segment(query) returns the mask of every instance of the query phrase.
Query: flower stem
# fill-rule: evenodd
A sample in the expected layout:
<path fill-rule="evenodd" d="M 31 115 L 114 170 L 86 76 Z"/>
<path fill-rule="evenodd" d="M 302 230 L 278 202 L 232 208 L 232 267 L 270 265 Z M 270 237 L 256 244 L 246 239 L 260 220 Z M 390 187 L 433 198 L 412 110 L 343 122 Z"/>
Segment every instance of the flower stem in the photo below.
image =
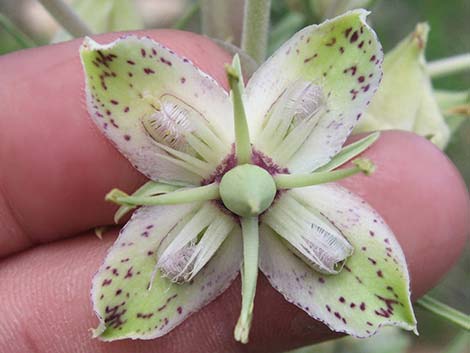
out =
<path fill-rule="evenodd" d="M 449 344 L 445 349 L 444 353 L 462 353 L 467 352 L 470 336 L 468 332 L 464 331 L 460 331 L 452 340 Z"/>
<path fill-rule="evenodd" d="M 332 171 L 320 172 L 316 172 L 308 174 L 279 174 L 273 177 L 276 184 L 277 189 L 285 189 L 310 186 L 337 181 L 359 173 L 363 173 L 367 175 L 371 174 L 375 168 L 374 164 L 368 160 L 359 158 L 353 161 L 354 167 Z"/>
<path fill-rule="evenodd" d="M 263 62 L 266 56 L 268 36 L 271 0 L 245 0 L 244 16 L 242 38 L 241 48 L 247 53 L 259 64 Z"/>
<path fill-rule="evenodd" d="M 194 1 L 186 10 L 182 15 L 172 26 L 173 29 L 178 29 L 182 30 L 186 28 L 186 27 L 189 22 L 201 8 L 200 1 Z"/>
<path fill-rule="evenodd" d="M 83 22 L 72 8 L 62 0 L 39 0 L 44 7 L 56 20 L 68 33 L 75 37 L 80 37 L 93 34 L 91 29 Z"/>
<path fill-rule="evenodd" d="M 434 61 L 427 64 L 427 69 L 430 76 L 434 78 L 447 75 L 456 73 L 467 70 L 470 70 L 470 53 L 465 53 L 467 54 L 463 54 L 439 60 Z"/>
<path fill-rule="evenodd" d="M 231 90 L 233 103 L 233 107 L 235 134 L 235 139 L 236 153 L 238 164 L 247 164 L 251 162 L 251 145 L 247 121 L 240 88 L 240 80 L 241 78 L 234 66 L 226 66 L 226 70 L 229 83 Z"/>
<path fill-rule="evenodd" d="M 36 43 L 12 23 L 7 17 L 0 13 L 0 28 L 2 28 L 13 37 L 16 41 L 21 47 L 22 48 L 30 48 L 35 47 L 38 45 Z"/>
<path fill-rule="evenodd" d="M 156 196 L 131 196 L 118 189 L 114 189 L 106 195 L 105 199 L 114 203 L 128 206 L 133 205 L 137 206 L 168 205 L 180 204 L 201 201 L 207 201 L 217 199 L 220 197 L 218 183 L 213 183 L 203 186 L 184 189 Z"/>
<path fill-rule="evenodd" d="M 468 331 L 470 330 L 470 316 L 463 313 L 427 295 L 417 301 L 417 304 L 421 307 L 433 313 L 442 318 L 447 320 Z"/>
<path fill-rule="evenodd" d="M 240 315 L 234 333 L 235 339 L 242 343 L 247 343 L 251 325 L 253 308 L 257 282 L 258 270 L 259 240 L 258 217 L 242 217 L 241 220 L 244 257 L 241 275 L 242 281 L 242 306 Z"/>

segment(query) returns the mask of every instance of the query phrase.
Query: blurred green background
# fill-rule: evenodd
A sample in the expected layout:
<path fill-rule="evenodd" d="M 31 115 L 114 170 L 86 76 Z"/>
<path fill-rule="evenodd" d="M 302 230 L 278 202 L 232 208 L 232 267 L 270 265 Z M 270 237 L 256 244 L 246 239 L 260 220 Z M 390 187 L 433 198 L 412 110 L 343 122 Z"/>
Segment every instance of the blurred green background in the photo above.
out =
<path fill-rule="evenodd" d="M 372 25 L 377 32 L 386 52 L 400 40 L 413 30 L 417 22 L 427 21 L 431 27 L 426 54 L 428 61 L 458 54 L 470 52 L 470 0 L 383 0 L 373 1 L 370 7 L 372 14 L 369 19 Z M 438 352 L 470 352 L 469 336 L 459 336 L 452 344 L 452 340 L 459 333 L 456 328 L 417 308 L 420 338 L 405 332 L 394 330 L 385 330 L 381 335 L 366 341 L 348 339 L 296 351 L 301 353 L 354 352 L 394 353 L 407 352 L 429 353 Z M 0 0 L 0 55 L 24 48 L 21 42 L 30 40 L 30 45 L 46 45 L 51 41 L 60 27 L 36 0 Z M 151 28 L 170 27 L 175 25 L 184 15 L 188 15 L 184 25 L 188 30 L 199 32 L 201 28 L 196 2 L 187 0 L 135 0 L 133 4 L 139 19 L 140 27 Z M 299 28 L 315 20 L 315 14 L 308 13 L 309 0 L 273 0 L 269 50 L 272 51 Z M 470 312 L 470 258 L 467 244 L 466 255 L 460 258 L 457 265 L 432 292 L 435 297 L 466 313 Z M 445 151 L 462 173 L 468 187 L 470 183 L 470 117 L 461 126 Z M 470 90 L 470 72 L 433 80 L 434 89 Z M 237 45 L 239 32 L 235 28 L 231 41 Z M 241 22 L 235 18 L 230 21 L 237 27 Z M 235 6 L 241 10 L 242 0 Z M 235 11 L 235 15 L 241 15 L 242 11 Z"/>

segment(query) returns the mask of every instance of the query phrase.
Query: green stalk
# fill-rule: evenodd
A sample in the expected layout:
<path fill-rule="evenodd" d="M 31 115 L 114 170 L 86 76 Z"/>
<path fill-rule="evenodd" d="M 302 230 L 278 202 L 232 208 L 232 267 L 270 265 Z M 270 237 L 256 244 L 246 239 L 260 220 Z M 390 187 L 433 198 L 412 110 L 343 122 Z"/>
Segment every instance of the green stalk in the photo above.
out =
<path fill-rule="evenodd" d="M 245 0 L 244 15 L 242 38 L 241 48 L 247 53 L 259 64 L 263 62 L 266 56 L 268 37 L 271 0 Z"/>
<path fill-rule="evenodd" d="M 4 29 L 7 33 L 11 35 L 21 47 L 22 48 L 30 48 L 38 46 L 35 42 L 13 24 L 7 17 L 0 13 L 0 27 Z"/>
<path fill-rule="evenodd" d="M 241 93 L 240 80 L 241 78 L 236 69 L 232 66 L 226 66 L 226 70 L 233 100 L 235 136 L 236 153 L 238 165 L 251 163 L 251 146 L 248 126 L 244 107 Z"/>
<path fill-rule="evenodd" d="M 82 21 L 73 9 L 66 3 L 62 0 L 39 0 L 44 7 L 56 20 L 68 33 L 75 37 L 81 37 L 93 34 L 91 29 Z"/>
<path fill-rule="evenodd" d="M 470 342 L 470 335 L 468 332 L 462 331 L 456 335 L 445 349 L 444 353 L 463 353 L 468 351 L 468 349 Z"/>
<path fill-rule="evenodd" d="M 219 191 L 219 186 L 217 182 L 203 186 L 184 189 L 155 196 L 131 196 L 118 189 L 114 189 L 106 195 L 105 200 L 121 205 L 149 206 L 158 205 L 170 205 L 187 203 L 199 201 L 206 201 L 218 199 L 220 198 Z"/>
<path fill-rule="evenodd" d="M 340 152 L 333 157 L 328 163 L 321 167 L 314 171 L 316 172 L 321 172 L 330 171 L 340 166 L 358 155 L 367 149 L 376 142 L 380 135 L 380 132 L 374 132 L 363 138 L 342 148 Z"/>
<path fill-rule="evenodd" d="M 346 178 L 359 173 L 363 173 L 367 175 L 373 172 L 375 167 L 370 161 L 363 159 L 357 159 L 352 162 L 356 165 L 354 167 L 332 171 L 321 172 L 317 172 L 306 174 L 279 174 L 273 177 L 276 184 L 277 189 L 285 189 L 303 187 L 327 183 L 332 182 Z"/>
<path fill-rule="evenodd" d="M 179 19 L 173 24 L 172 28 L 181 30 L 185 29 L 190 20 L 193 18 L 200 9 L 201 8 L 200 1 L 194 1 L 187 9 Z"/>
<path fill-rule="evenodd" d="M 470 52 L 465 54 L 458 55 L 451 57 L 442 59 L 431 62 L 427 64 L 427 68 L 428 72 L 432 78 L 435 78 L 443 76 L 457 73 L 462 71 L 466 71 L 470 70 Z"/>
<path fill-rule="evenodd" d="M 241 279 L 242 277 L 242 306 L 240 316 L 237 323 L 234 334 L 236 340 L 242 343 L 247 343 L 248 341 L 252 318 L 256 288 L 258 272 L 259 238 L 258 217 L 242 217 L 241 220 L 243 243 L 243 248 L 244 256 Z"/>
<path fill-rule="evenodd" d="M 417 305 L 431 312 L 444 319 L 445 319 L 469 332 L 470 330 L 470 316 L 463 313 L 433 298 L 427 295 L 417 301 Z"/>

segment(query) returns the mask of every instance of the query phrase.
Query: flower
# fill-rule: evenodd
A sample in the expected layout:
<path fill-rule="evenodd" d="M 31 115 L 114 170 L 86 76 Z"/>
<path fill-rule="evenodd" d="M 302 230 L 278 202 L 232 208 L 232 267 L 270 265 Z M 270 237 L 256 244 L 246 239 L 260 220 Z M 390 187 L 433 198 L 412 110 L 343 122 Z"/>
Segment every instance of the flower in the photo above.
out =
<path fill-rule="evenodd" d="M 394 129 L 412 131 L 427 138 L 441 149 L 445 149 L 450 137 L 450 130 L 442 114 L 433 90 L 431 79 L 426 68 L 426 61 L 424 55 L 429 30 L 429 26 L 425 23 L 419 23 L 413 32 L 396 45 L 394 49 L 385 55 L 384 64 L 384 76 L 383 81 L 360 122 L 356 127 L 355 132 L 361 132 Z"/>
<path fill-rule="evenodd" d="M 243 343 L 248 341 L 259 266 L 271 284 L 291 302 L 332 329 L 359 337 L 371 336 L 381 325 L 397 325 L 409 330 L 415 329 L 416 323 L 410 301 L 409 277 L 403 253 L 393 234 L 378 214 L 359 198 L 332 182 L 359 172 L 372 172 L 373 164 L 357 158 L 354 167 L 332 171 L 368 147 L 379 136 L 375 133 L 347 147 L 341 147 L 369 102 L 381 79 L 382 51 L 375 34 L 365 22 L 366 11 L 358 10 L 300 31 L 263 64 L 244 87 L 238 57 L 227 70 L 231 91 L 230 96 L 210 77 L 199 70 L 189 61 L 150 39 L 128 36 L 105 46 L 86 38 L 80 51 L 86 77 L 88 109 L 95 123 L 136 168 L 152 180 L 131 196 L 114 189 L 106 198 L 121 205 L 116 215 L 117 219 L 136 206 L 141 206 L 122 230 L 93 281 L 92 299 L 100 324 L 94 334 L 104 340 L 127 338 L 149 339 L 162 336 L 223 292 L 235 278 L 242 266 L 242 311 L 235 329 L 235 338 Z"/>

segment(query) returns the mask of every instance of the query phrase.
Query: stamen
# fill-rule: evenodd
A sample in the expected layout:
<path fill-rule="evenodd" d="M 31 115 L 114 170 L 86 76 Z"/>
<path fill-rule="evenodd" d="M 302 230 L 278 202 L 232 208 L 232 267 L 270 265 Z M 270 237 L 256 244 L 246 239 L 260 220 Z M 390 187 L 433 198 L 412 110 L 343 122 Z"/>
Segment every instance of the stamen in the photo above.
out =
<path fill-rule="evenodd" d="M 272 157 L 277 162 L 281 164 L 290 158 L 298 149 L 308 137 L 311 133 L 326 107 L 326 101 L 321 87 L 308 81 L 298 80 L 290 85 L 280 96 L 268 112 L 263 124 L 263 128 L 255 143 L 258 148 Z"/>
<path fill-rule="evenodd" d="M 162 144 L 182 152 L 189 153 L 194 153 L 187 141 L 185 135 L 189 133 L 193 133 L 195 130 L 189 119 L 189 109 L 191 109 L 193 114 L 200 114 L 183 102 L 174 97 L 167 95 L 162 97 L 159 106 L 155 112 L 149 116 L 143 117 L 142 122 L 146 130 L 154 140 Z"/>
<path fill-rule="evenodd" d="M 180 250 L 168 257 L 161 264 L 160 262 L 158 266 L 161 272 L 162 276 L 166 277 L 172 281 L 172 282 L 181 284 L 182 283 L 188 282 L 194 263 L 190 261 L 193 257 L 196 247 L 195 242 L 190 242 Z"/>
<path fill-rule="evenodd" d="M 270 227 L 282 237 L 289 249 L 313 269 L 319 272 L 329 274 L 337 274 L 342 268 L 346 259 L 352 254 L 353 248 L 336 227 L 335 227 L 322 215 L 314 209 L 304 200 L 295 193 L 291 192 L 282 196 L 280 200 L 267 212 L 263 218 L 264 223 Z"/>

